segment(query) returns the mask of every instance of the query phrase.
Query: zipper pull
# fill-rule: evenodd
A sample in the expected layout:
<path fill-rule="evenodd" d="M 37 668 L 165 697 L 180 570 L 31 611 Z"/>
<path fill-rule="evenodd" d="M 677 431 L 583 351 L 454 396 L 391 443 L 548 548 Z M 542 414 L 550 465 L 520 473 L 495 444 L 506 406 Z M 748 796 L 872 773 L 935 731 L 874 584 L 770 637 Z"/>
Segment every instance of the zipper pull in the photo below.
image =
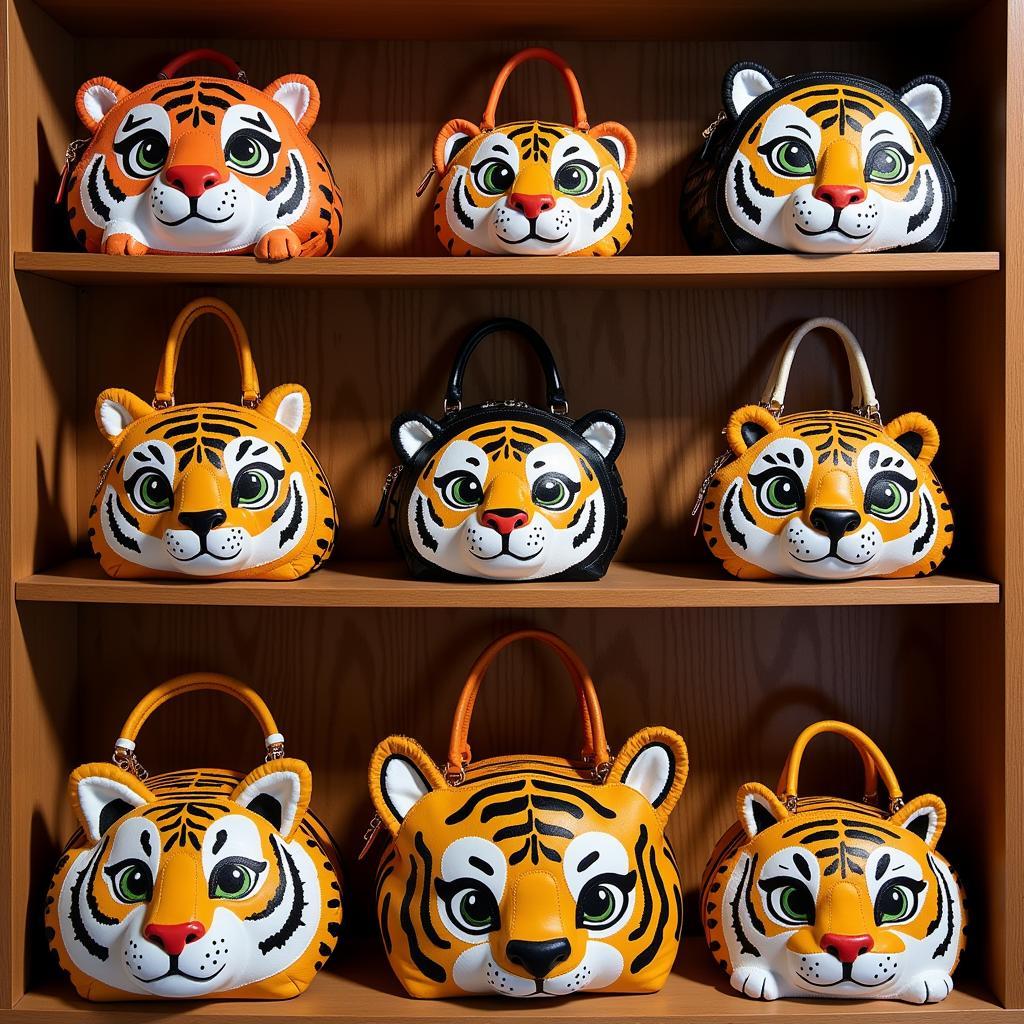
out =
<path fill-rule="evenodd" d="M 435 167 L 432 165 L 421 180 L 416 190 L 416 197 L 419 198 L 425 193 L 435 173 Z"/>
<path fill-rule="evenodd" d="M 690 514 L 694 521 L 693 536 L 699 535 L 702 517 L 700 514 L 712 481 L 722 467 L 733 458 L 731 451 L 727 450 L 718 455 L 709 468 L 705 475 L 699 488 L 695 503 Z"/>
<path fill-rule="evenodd" d="M 707 155 L 711 147 L 713 137 L 721 124 L 728 119 L 728 115 L 725 110 L 720 110 L 714 121 L 702 130 L 701 134 L 704 141 L 700 154 L 699 159 L 704 159 Z"/>
<path fill-rule="evenodd" d="M 391 494 L 397 481 L 401 474 L 403 466 L 399 465 L 395 465 L 389 472 L 383 486 L 379 504 L 373 520 L 373 527 L 379 526 L 383 519 L 388 505 Z"/>
<path fill-rule="evenodd" d="M 66 148 L 65 159 L 61 174 L 55 204 L 61 204 L 65 196 L 68 181 L 72 170 L 91 140 L 87 139 L 77 139 L 70 142 Z"/>
<path fill-rule="evenodd" d="M 365 858 L 375 842 L 383 826 L 383 822 L 379 815 L 375 815 L 363 835 L 364 845 L 358 856 L 357 860 L 361 861 Z"/>

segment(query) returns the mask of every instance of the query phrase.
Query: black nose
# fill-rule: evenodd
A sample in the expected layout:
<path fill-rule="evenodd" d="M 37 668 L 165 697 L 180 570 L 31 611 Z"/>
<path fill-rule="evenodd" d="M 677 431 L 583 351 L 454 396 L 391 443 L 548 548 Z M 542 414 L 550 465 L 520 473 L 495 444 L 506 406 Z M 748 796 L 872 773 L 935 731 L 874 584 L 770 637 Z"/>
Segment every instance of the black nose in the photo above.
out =
<path fill-rule="evenodd" d="M 197 512 L 182 512 L 177 516 L 180 522 L 201 537 L 205 537 L 211 530 L 223 524 L 227 520 L 226 512 L 222 509 L 211 509 Z"/>
<path fill-rule="evenodd" d="M 810 523 L 813 528 L 827 535 L 834 545 L 846 534 L 856 529 L 861 523 L 861 517 L 859 513 L 853 510 L 819 508 L 813 510 L 810 517 Z"/>
<path fill-rule="evenodd" d="M 506 956 L 511 963 L 521 966 L 535 979 L 546 978 L 554 967 L 568 959 L 571 952 L 571 945 L 567 938 L 564 937 L 540 942 L 516 940 L 509 941 L 506 946 Z"/>

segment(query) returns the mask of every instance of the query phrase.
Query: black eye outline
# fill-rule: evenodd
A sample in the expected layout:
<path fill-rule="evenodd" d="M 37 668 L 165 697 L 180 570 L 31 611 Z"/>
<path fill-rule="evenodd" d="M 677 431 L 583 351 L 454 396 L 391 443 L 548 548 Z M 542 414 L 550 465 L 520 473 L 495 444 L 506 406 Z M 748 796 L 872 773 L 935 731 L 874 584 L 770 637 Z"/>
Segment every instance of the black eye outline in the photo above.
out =
<path fill-rule="evenodd" d="M 241 128 L 232 133 L 224 147 L 224 158 L 227 166 L 247 176 L 255 177 L 264 175 L 270 172 L 276 164 L 278 154 L 282 146 L 281 142 L 264 133 L 251 128 Z M 246 140 L 251 142 L 260 149 L 260 162 L 248 168 L 239 164 L 231 155 L 232 145 L 241 140 Z"/>
<path fill-rule="evenodd" d="M 474 185 L 478 191 L 487 196 L 498 196 L 507 192 L 514 186 L 516 174 L 515 170 L 509 162 L 499 157 L 491 156 L 470 168 Z M 504 168 L 510 176 L 509 184 L 503 188 L 485 181 L 490 175 L 492 169 Z"/>
<path fill-rule="evenodd" d="M 152 178 L 157 175 L 164 166 L 169 152 L 169 141 L 161 132 L 153 128 L 146 128 L 129 135 L 114 143 L 112 147 L 119 158 L 122 170 L 131 177 L 143 180 Z M 150 169 L 143 168 L 137 161 L 140 148 L 147 142 L 157 144 L 162 153 L 159 164 Z"/>
<path fill-rule="evenodd" d="M 456 470 L 439 477 L 435 477 L 433 482 L 446 505 L 456 511 L 465 511 L 479 506 L 482 502 L 484 497 L 483 488 L 478 478 L 471 472 L 464 470 Z M 455 498 L 455 489 L 463 482 L 477 491 L 477 495 L 473 501 L 462 502 Z"/>
<path fill-rule="evenodd" d="M 488 887 L 478 880 L 467 877 L 449 881 L 439 878 L 435 880 L 435 889 L 439 898 L 444 902 L 449 918 L 460 930 L 472 935 L 483 935 L 496 930 L 500 927 L 500 913 L 494 895 Z M 470 925 L 463 915 L 462 902 L 470 896 L 480 897 L 488 915 L 485 924 Z"/>
<path fill-rule="evenodd" d="M 886 522 L 895 522 L 906 516 L 912 505 L 913 496 L 917 489 L 919 483 L 891 470 L 883 470 L 873 476 L 864 490 L 864 509 L 867 514 Z M 884 484 L 895 485 L 901 493 L 902 499 L 897 511 L 888 513 L 879 512 L 874 507 L 873 492 Z"/>
<path fill-rule="evenodd" d="M 576 197 L 588 194 L 597 186 L 599 169 L 597 165 L 582 159 L 574 159 L 568 161 L 560 167 L 553 179 L 554 188 L 566 195 Z M 585 172 L 584 179 L 584 185 L 575 189 L 566 188 L 560 183 L 560 179 L 566 171 L 571 169 L 581 169 Z"/>
<path fill-rule="evenodd" d="M 607 931 L 619 924 L 629 909 L 629 897 L 635 888 L 637 878 L 636 871 L 631 871 L 626 874 L 604 873 L 589 880 L 583 887 L 577 900 L 576 911 L 576 927 L 593 932 Z M 602 890 L 614 894 L 612 911 L 605 920 L 597 922 L 588 920 L 586 903 Z"/>
<path fill-rule="evenodd" d="M 154 884 L 151 868 L 146 862 L 136 858 L 129 858 L 104 868 L 104 873 L 109 879 L 116 899 L 126 905 L 134 905 L 148 902 L 152 899 Z M 137 871 L 143 880 L 143 894 L 138 896 L 128 896 L 122 890 L 122 884 L 127 876 L 128 872 L 133 870 Z"/>
<path fill-rule="evenodd" d="M 548 471 L 536 479 L 531 490 L 531 499 L 538 507 L 551 512 L 563 512 L 572 506 L 581 489 L 581 483 L 574 481 L 563 473 L 552 471 Z M 547 503 L 540 498 L 538 493 L 542 484 L 551 481 L 557 481 L 564 491 L 557 501 Z"/>
<path fill-rule="evenodd" d="M 153 467 L 141 467 L 125 483 L 126 491 L 131 502 L 141 514 L 151 516 L 160 515 L 168 511 L 173 507 L 174 493 L 171 483 L 163 473 Z M 148 477 L 153 477 L 166 486 L 168 493 L 167 506 L 163 508 L 152 506 L 145 502 L 141 496 L 141 487 Z"/>
<path fill-rule="evenodd" d="M 772 467 L 755 474 L 751 473 L 748 478 L 754 491 L 755 500 L 759 508 L 764 514 L 774 518 L 790 517 L 805 508 L 806 497 L 803 483 L 797 473 L 785 467 Z M 768 505 L 767 496 L 771 485 L 779 478 L 786 480 L 795 490 L 794 506 L 788 510 L 782 510 L 776 506 Z"/>
<path fill-rule="evenodd" d="M 208 886 L 208 894 L 211 899 L 235 901 L 244 899 L 251 895 L 256 889 L 263 872 L 268 866 L 266 861 L 257 861 L 241 856 L 229 856 L 218 862 L 211 871 Z M 221 876 L 233 869 L 240 869 L 246 873 L 247 885 L 245 889 L 235 894 L 229 894 L 225 892 L 218 893 Z"/>
<path fill-rule="evenodd" d="M 776 922 L 786 927 L 814 926 L 816 916 L 816 907 L 814 899 L 808 886 L 800 879 L 785 877 L 775 877 L 761 880 L 757 884 L 763 895 L 763 901 L 767 912 Z M 784 910 L 782 903 L 786 893 L 791 890 L 801 897 L 805 897 L 809 905 L 809 910 L 804 918 L 799 918 Z"/>
<path fill-rule="evenodd" d="M 235 474 L 232 483 L 231 503 L 233 507 L 240 508 L 249 511 L 260 511 L 267 508 L 274 503 L 280 492 L 280 485 L 285 475 L 284 471 L 266 463 L 260 462 L 245 465 Z M 250 473 L 269 477 L 272 486 L 268 486 L 267 493 L 258 500 L 259 504 L 245 504 L 243 499 L 239 492 L 239 482 L 245 475 Z"/>
<path fill-rule="evenodd" d="M 927 883 L 923 880 L 917 880 L 904 876 L 888 880 L 880 890 L 875 900 L 873 911 L 876 925 L 880 926 L 905 923 L 915 917 L 920 907 L 920 895 L 927 887 Z M 886 913 L 882 908 L 883 900 L 897 889 L 904 894 L 905 908 L 902 913 L 886 918 Z"/>
<path fill-rule="evenodd" d="M 909 177 L 914 165 L 914 158 L 904 147 L 892 140 L 875 144 L 869 152 L 865 161 L 864 170 L 865 180 L 873 183 L 892 186 L 905 182 Z M 881 154 L 889 150 L 893 151 L 901 160 L 903 167 L 901 174 L 894 178 L 883 178 L 875 177 L 876 170 L 873 165 Z"/>
<path fill-rule="evenodd" d="M 784 136 L 772 140 L 759 147 L 756 151 L 763 156 L 770 169 L 779 176 L 791 178 L 811 177 L 817 170 L 816 156 L 807 140 L 792 136 Z M 787 169 L 782 165 L 779 152 L 783 146 L 793 146 L 806 153 L 808 159 L 807 170 L 798 170 Z"/>

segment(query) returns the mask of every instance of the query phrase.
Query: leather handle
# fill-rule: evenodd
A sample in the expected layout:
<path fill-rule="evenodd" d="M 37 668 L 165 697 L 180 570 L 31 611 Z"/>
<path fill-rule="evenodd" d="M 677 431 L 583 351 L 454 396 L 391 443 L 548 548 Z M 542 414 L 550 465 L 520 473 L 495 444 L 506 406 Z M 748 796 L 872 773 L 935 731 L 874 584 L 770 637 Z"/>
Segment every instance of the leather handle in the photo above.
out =
<path fill-rule="evenodd" d="M 458 703 L 451 732 L 448 757 L 445 774 L 450 782 L 460 782 L 472 757 L 468 736 L 474 706 L 485 674 L 498 654 L 513 643 L 527 639 L 536 640 L 546 645 L 558 655 L 569 674 L 575 687 L 584 729 L 583 759 L 594 766 L 595 776 L 603 778 L 611 761 L 601 710 L 595 689 L 587 668 L 571 646 L 555 634 L 543 630 L 525 629 L 507 634 L 491 643 L 481 654 L 471 668 Z"/>
<path fill-rule="evenodd" d="M 494 129 L 497 104 L 506 83 L 512 72 L 523 63 L 530 60 L 544 60 L 560 71 L 570 97 L 573 110 L 573 122 L 576 130 L 589 131 L 589 125 L 579 85 L 575 75 L 565 60 L 552 50 L 540 47 L 532 47 L 520 51 L 511 57 L 499 72 L 492 87 L 480 124 L 481 131 L 490 131 Z"/>
<path fill-rule="evenodd" d="M 824 328 L 833 331 L 842 341 L 849 365 L 851 383 L 852 405 L 854 412 L 880 422 L 879 406 L 868 366 L 859 342 L 849 327 L 839 320 L 828 317 L 811 318 L 800 325 L 790 334 L 776 358 L 761 397 L 761 404 L 774 413 L 781 414 L 785 406 L 785 396 L 792 366 L 798 347 L 805 336 L 815 329 Z"/>
<path fill-rule="evenodd" d="M 227 326 L 235 349 L 241 376 L 242 393 L 241 404 L 249 408 L 256 408 L 260 399 L 259 383 L 246 330 L 237 314 L 227 303 L 212 297 L 204 297 L 192 301 L 179 312 L 170 330 L 156 380 L 154 406 L 159 409 L 175 405 L 174 384 L 180 351 L 186 334 L 194 322 L 200 317 L 207 314 L 215 315 Z"/>
<path fill-rule="evenodd" d="M 846 723 L 833 720 L 826 720 L 814 724 L 804 729 L 795 742 L 785 766 L 779 792 L 780 799 L 789 807 L 795 807 L 798 796 L 798 785 L 800 766 L 805 750 L 810 741 L 819 735 L 830 733 L 844 737 L 857 748 L 865 764 L 866 787 L 870 789 L 874 775 L 869 775 L 866 765 L 870 759 L 889 794 L 889 813 L 893 814 L 903 806 L 902 792 L 891 766 L 878 746 L 862 731 Z"/>
<path fill-rule="evenodd" d="M 878 773 L 876 764 L 870 752 L 858 743 L 854 743 L 862 762 L 864 777 L 863 799 L 865 803 L 876 804 L 878 797 Z M 790 762 L 790 758 L 788 757 L 781 773 L 776 792 L 786 794 Z"/>
<path fill-rule="evenodd" d="M 219 64 L 236 80 L 246 83 L 247 79 L 245 73 L 233 59 L 219 51 L 206 48 L 188 50 L 167 63 L 157 76 L 161 79 L 167 79 L 175 77 L 182 68 L 189 64 L 200 61 L 209 61 Z"/>
<path fill-rule="evenodd" d="M 505 317 L 491 320 L 482 325 L 464 341 L 455 358 L 447 385 L 444 406 L 445 414 L 459 411 L 462 407 L 463 383 L 465 373 L 469 360 L 482 341 L 493 334 L 501 332 L 515 333 L 528 342 L 540 363 L 545 376 L 547 392 L 547 403 L 553 413 L 565 415 L 568 411 L 568 405 L 559 372 L 550 348 L 539 333 L 529 325 L 517 319 Z"/>

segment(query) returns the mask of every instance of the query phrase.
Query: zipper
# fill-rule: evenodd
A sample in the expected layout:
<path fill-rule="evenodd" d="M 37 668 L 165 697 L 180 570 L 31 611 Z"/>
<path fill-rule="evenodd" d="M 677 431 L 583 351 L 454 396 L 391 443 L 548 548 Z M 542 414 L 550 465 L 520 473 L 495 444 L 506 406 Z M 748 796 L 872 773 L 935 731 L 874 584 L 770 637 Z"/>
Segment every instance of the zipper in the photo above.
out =
<path fill-rule="evenodd" d="M 697 536 L 700 531 L 700 526 L 702 518 L 700 514 L 712 481 L 717 474 L 733 457 L 731 451 L 727 450 L 718 455 L 710 465 L 700 485 L 695 502 L 690 514 L 694 522 L 693 535 Z"/>
<path fill-rule="evenodd" d="M 425 193 L 435 173 L 435 169 L 432 164 L 421 180 L 416 190 L 416 197 L 419 198 Z"/>
<path fill-rule="evenodd" d="M 383 826 L 383 822 L 379 815 L 374 815 L 363 835 L 364 844 L 358 856 L 357 860 L 362 861 L 367 855 L 372 848 Z"/>
<path fill-rule="evenodd" d="M 383 519 L 392 493 L 403 469 L 402 465 L 396 465 L 389 471 L 382 488 L 381 496 L 373 521 L 373 527 L 379 526 Z"/>
<path fill-rule="evenodd" d="M 55 203 L 59 205 L 65 199 L 67 185 L 71 172 L 92 139 L 83 138 L 73 140 L 69 143 L 66 149 L 65 158 L 60 177 Z"/>

